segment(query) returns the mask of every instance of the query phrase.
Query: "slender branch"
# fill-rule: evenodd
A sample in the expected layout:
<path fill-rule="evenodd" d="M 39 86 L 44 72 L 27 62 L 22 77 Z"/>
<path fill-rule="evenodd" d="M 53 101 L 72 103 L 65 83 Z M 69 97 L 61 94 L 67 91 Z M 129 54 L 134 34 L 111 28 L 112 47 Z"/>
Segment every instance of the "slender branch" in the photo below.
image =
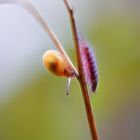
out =
<path fill-rule="evenodd" d="M 47 33 L 56 47 L 63 57 L 67 63 L 70 67 L 71 68 L 73 69 L 76 75 L 78 75 L 78 73 L 76 69 L 72 63 L 70 59 L 64 49 L 62 45 L 58 39 L 57 38 L 53 31 L 49 26 L 45 20 L 40 14 L 38 10 L 33 6 L 33 4 L 26 0 L 0 0 L 0 4 L 4 4 L 8 3 L 13 4 L 17 4 L 21 6 L 29 12 L 39 23 Z"/>
<path fill-rule="evenodd" d="M 92 138 L 92 140 L 98 140 L 98 136 L 97 131 L 95 124 L 94 117 L 93 115 L 90 101 L 87 88 L 85 79 L 84 72 L 82 66 L 82 64 L 79 45 L 78 39 L 78 35 L 76 26 L 74 17 L 73 12 L 73 10 L 69 5 L 67 1 L 68 0 L 64 0 L 64 3 L 67 9 L 70 19 L 71 26 L 72 32 L 74 39 L 74 43 L 76 51 L 77 60 L 78 68 L 79 76 L 78 78 L 81 88 L 84 101 L 86 112 L 89 125 Z"/>

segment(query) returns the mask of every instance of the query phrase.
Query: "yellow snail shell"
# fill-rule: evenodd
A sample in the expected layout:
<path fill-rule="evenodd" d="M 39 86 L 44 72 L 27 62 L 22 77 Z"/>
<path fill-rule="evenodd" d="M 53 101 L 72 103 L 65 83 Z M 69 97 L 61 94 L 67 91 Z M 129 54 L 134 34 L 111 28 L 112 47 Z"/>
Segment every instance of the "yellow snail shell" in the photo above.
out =
<path fill-rule="evenodd" d="M 75 75 L 73 68 L 72 68 L 67 64 L 65 60 L 59 52 L 55 50 L 49 50 L 45 52 L 43 56 L 43 61 L 44 65 L 47 69 L 47 70 L 56 75 L 59 76 L 74 77 Z"/>

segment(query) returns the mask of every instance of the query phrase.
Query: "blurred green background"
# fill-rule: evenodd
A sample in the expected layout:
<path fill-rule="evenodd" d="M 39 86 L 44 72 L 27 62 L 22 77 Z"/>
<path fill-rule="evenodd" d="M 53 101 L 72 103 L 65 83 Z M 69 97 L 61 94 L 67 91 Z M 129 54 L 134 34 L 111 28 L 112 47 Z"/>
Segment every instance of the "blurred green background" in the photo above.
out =
<path fill-rule="evenodd" d="M 55 47 L 37 22 L 24 10 L 17 6 L 5 5 L 0 7 L 0 140 L 90 140 L 90 135 L 88 126 L 81 92 L 77 80 L 72 80 L 70 92 L 70 96 L 65 96 L 66 86 L 66 78 L 59 78 L 47 72 L 43 66 L 42 61 L 42 54 L 48 49 Z M 140 140 L 140 51 L 140 2 L 136 0 L 132 1 L 124 0 L 114 1 L 104 1 L 100 0 L 96 1 L 88 0 L 89 1 L 79 0 L 77 1 L 71 0 L 71 4 L 74 6 L 77 25 L 80 31 L 89 41 L 89 42 L 93 47 L 96 57 L 99 70 L 99 83 L 96 95 L 92 95 L 91 99 L 98 132 L 101 140 Z M 70 29 L 69 22 L 64 5 L 61 0 L 52 0 L 42 1 L 36 0 L 31 2 L 33 2 L 40 12 L 53 28 L 56 34 L 61 41 L 69 55 L 75 64 L 75 56 Z"/>

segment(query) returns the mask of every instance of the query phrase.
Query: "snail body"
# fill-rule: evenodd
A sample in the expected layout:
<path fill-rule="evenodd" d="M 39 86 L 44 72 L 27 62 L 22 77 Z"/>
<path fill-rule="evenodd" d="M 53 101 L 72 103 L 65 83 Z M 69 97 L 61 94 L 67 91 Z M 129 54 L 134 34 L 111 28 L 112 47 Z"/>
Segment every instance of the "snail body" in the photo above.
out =
<path fill-rule="evenodd" d="M 74 72 L 73 68 L 70 67 L 62 56 L 58 51 L 54 50 L 49 50 L 45 52 L 43 56 L 43 61 L 44 65 L 48 71 L 49 71 L 54 74 L 58 76 L 73 77 L 75 76 L 75 72 Z"/>

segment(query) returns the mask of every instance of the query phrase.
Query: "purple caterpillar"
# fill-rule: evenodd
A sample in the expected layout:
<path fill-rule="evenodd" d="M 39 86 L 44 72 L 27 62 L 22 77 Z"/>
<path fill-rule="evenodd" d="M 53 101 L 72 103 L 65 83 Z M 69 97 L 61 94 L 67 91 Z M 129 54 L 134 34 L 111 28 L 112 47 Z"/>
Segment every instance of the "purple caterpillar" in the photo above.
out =
<path fill-rule="evenodd" d="M 80 38 L 79 43 L 81 52 L 81 56 L 83 65 L 83 68 L 85 76 L 86 81 L 88 86 L 89 86 L 90 92 L 95 92 L 97 87 L 98 81 L 98 71 L 95 57 L 93 52 L 91 48 L 90 48 L 88 43 L 84 40 L 81 40 Z"/>

